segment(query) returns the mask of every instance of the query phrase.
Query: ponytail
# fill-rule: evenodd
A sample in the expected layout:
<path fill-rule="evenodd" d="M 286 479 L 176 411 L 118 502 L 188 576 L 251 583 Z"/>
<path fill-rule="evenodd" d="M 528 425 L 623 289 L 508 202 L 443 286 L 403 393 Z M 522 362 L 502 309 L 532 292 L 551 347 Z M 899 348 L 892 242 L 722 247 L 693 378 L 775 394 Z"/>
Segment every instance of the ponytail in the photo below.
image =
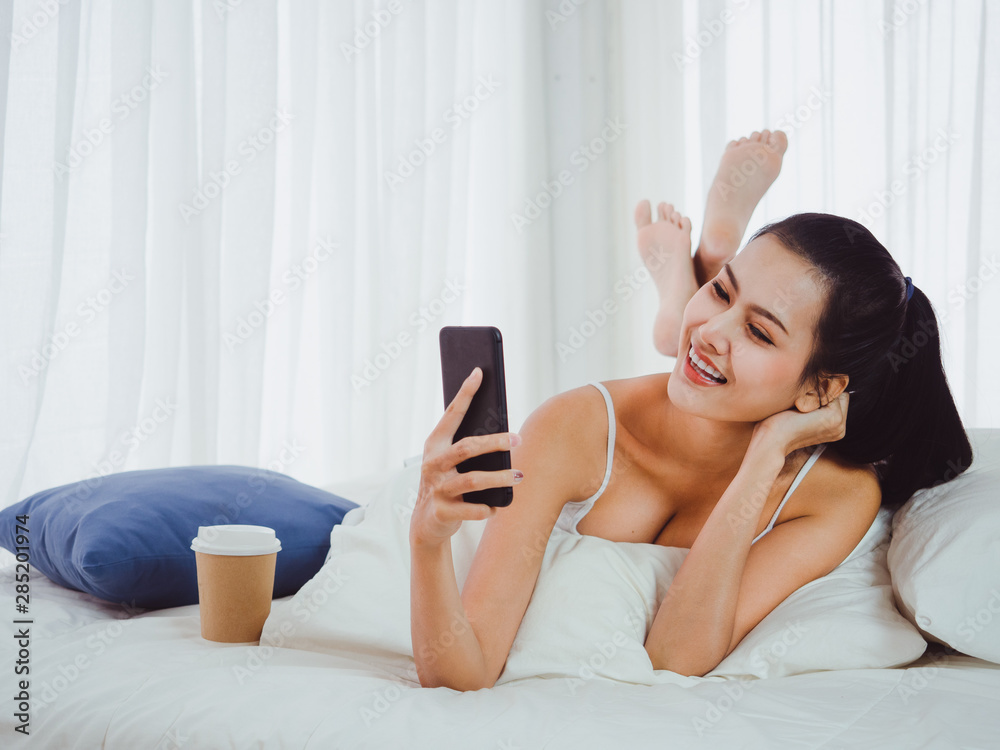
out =
<path fill-rule="evenodd" d="M 939 327 L 933 307 L 925 294 L 914 285 L 911 299 L 906 304 L 903 329 L 885 354 L 882 366 L 884 373 L 868 423 L 879 423 L 881 428 L 870 433 L 867 439 L 859 435 L 851 446 L 860 458 L 874 464 L 882 487 L 884 505 L 895 510 L 920 489 L 934 486 L 959 476 L 972 464 L 972 449 L 951 393 L 941 359 Z M 841 449 L 846 458 L 849 451 Z"/>

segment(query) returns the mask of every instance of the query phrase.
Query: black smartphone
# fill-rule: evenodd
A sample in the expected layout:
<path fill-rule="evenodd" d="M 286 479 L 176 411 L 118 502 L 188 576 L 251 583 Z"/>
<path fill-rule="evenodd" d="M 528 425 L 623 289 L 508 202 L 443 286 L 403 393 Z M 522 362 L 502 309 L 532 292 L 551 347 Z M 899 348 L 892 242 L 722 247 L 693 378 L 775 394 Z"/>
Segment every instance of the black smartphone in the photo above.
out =
<path fill-rule="evenodd" d="M 453 439 L 453 443 L 469 436 L 508 432 L 508 423 L 501 333 L 495 326 L 445 326 L 440 331 L 439 335 L 445 408 L 452 402 L 465 380 L 478 365 L 482 371 L 482 379 L 466 414 Z M 510 450 L 505 450 L 479 455 L 462 462 L 456 467 L 459 472 L 510 470 Z M 513 489 L 510 485 L 465 493 L 462 500 L 497 507 L 507 507 L 512 501 Z"/>

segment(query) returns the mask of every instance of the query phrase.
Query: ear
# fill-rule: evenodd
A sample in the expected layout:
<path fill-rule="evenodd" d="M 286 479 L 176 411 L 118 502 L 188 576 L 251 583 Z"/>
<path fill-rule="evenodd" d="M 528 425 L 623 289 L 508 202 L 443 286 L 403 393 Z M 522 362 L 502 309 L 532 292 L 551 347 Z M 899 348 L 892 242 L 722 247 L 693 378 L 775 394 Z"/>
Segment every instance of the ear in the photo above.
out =
<path fill-rule="evenodd" d="M 794 405 L 799 412 L 806 413 L 810 412 L 828 404 L 839 396 L 848 387 L 849 379 L 848 375 L 835 375 L 819 377 L 819 385 L 806 391 L 797 398 Z"/>

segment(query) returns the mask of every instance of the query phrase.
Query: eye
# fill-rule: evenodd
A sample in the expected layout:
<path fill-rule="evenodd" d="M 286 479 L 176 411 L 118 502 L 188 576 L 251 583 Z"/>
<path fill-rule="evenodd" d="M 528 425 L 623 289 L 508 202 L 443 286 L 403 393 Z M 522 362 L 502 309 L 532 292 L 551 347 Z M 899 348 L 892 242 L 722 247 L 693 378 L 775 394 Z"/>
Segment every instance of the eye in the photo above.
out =
<path fill-rule="evenodd" d="M 714 295 L 728 304 L 730 300 L 729 296 L 717 281 L 713 281 L 712 286 Z M 748 324 L 753 336 L 762 341 L 773 346 L 773 342 L 768 338 L 757 328 L 751 324 Z"/>

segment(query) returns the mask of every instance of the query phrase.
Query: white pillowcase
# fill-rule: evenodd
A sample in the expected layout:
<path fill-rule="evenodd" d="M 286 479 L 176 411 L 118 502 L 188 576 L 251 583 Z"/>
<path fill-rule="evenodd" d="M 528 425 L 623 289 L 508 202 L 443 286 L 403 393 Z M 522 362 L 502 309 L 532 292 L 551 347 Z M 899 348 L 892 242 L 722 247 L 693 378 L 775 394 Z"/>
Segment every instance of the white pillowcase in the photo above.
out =
<path fill-rule="evenodd" d="M 888 561 L 899 609 L 930 639 L 938 641 L 964 653 L 1000 664 L 1000 430 L 979 428 L 967 430 L 975 458 L 969 469 L 957 477 L 935 487 L 919 490 L 895 515 Z"/>
<path fill-rule="evenodd" d="M 650 544 L 616 542 L 554 529 L 546 548 L 539 579 L 498 684 L 534 677 L 569 677 L 571 688 L 595 677 L 636 684 L 672 683 L 686 686 L 704 679 L 765 678 L 818 670 L 899 666 L 920 657 L 926 645 L 915 628 L 895 610 L 885 558 L 890 520 L 888 511 L 883 511 L 848 559 L 829 575 L 801 587 L 771 612 L 707 678 L 685 677 L 666 670 L 654 670 L 643 645 L 658 605 L 689 550 Z M 412 656 L 409 603 L 409 524 L 421 472 L 418 464 L 391 474 L 382 493 L 365 506 L 351 510 L 331 533 L 331 549 L 322 570 L 292 598 L 271 610 L 260 644 L 330 652 L 354 651 L 402 679 L 418 682 Z M 465 523 L 452 540 L 457 582 L 461 591 L 487 520 Z M 447 648 L 450 636 L 443 634 L 439 648 Z"/>
<path fill-rule="evenodd" d="M 661 600 L 689 550 L 642 543 L 616 543 L 596 537 L 575 535 L 555 529 L 549 543 L 538 583 L 498 684 L 535 675 L 586 678 L 597 676 L 633 683 L 679 682 L 687 679 L 666 670 L 654 670 L 643 645 Z M 819 670 L 894 667 L 914 661 L 927 647 L 917 630 L 895 610 L 886 559 L 891 513 L 883 509 L 852 553 L 833 572 L 801 587 L 771 611 L 707 677 L 747 679 L 779 677 Z"/>

